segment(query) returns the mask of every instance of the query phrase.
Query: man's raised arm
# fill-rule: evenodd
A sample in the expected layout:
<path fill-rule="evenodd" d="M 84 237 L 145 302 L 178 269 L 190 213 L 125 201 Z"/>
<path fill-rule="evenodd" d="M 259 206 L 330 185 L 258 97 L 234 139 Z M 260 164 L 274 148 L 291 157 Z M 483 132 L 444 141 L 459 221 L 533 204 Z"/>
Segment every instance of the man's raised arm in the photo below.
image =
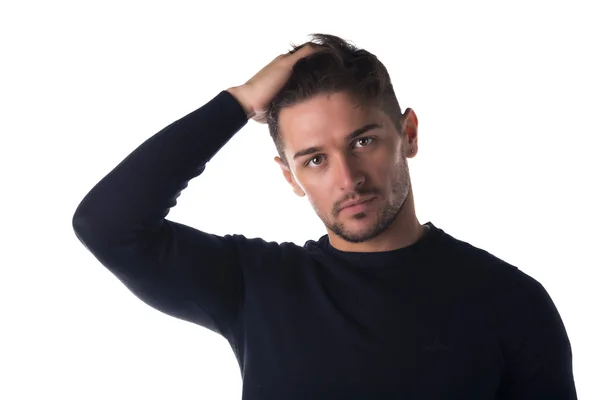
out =
<path fill-rule="evenodd" d="M 176 200 L 191 180 L 201 174 L 212 157 L 252 118 L 260 122 L 269 103 L 289 78 L 294 62 L 314 51 L 314 46 L 306 46 L 295 53 L 280 55 L 243 85 L 224 90 L 203 106 L 169 125 L 145 141 L 90 190 L 77 207 L 72 222 L 77 237 L 93 255 L 137 296 L 151 306 L 170 315 L 196 323 L 224 335 L 236 317 L 243 298 L 243 273 L 241 265 L 240 249 L 246 239 L 240 235 L 217 236 L 166 219 L 170 209 L 176 205 Z"/>

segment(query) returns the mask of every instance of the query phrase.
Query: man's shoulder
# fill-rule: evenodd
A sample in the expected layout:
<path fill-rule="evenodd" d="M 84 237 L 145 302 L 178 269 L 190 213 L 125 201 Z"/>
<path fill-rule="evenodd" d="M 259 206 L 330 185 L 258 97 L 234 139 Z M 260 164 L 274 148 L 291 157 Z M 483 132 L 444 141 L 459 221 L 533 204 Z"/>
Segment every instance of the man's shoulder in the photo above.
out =
<path fill-rule="evenodd" d="M 290 241 L 278 241 L 263 237 L 240 234 L 228 234 L 223 236 L 224 239 L 232 242 L 235 246 L 243 262 L 248 263 L 258 262 L 265 263 L 269 262 L 278 263 L 282 262 L 284 259 L 292 257 L 300 257 L 304 254 L 308 255 L 307 249 L 300 245 Z"/>
<path fill-rule="evenodd" d="M 513 293 L 511 294 L 537 292 L 541 286 L 540 282 L 533 277 L 518 266 L 497 253 L 485 248 L 477 246 L 465 240 L 457 238 L 444 232 L 443 249 L 440 255 L 448 260 L 457 271 L 476 280 L 481 284 L 497 290 L 502 293 Z"/>

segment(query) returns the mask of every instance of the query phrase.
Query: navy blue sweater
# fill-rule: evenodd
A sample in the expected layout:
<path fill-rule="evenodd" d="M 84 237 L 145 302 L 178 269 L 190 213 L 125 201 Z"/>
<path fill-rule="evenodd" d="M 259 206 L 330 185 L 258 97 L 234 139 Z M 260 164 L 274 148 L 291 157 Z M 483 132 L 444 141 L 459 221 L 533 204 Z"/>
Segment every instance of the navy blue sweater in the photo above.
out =
<path fill-rule="evenodd" d="M 543 285 L 507 262 L 448 234 L 428 221 L 429 231 L 413 245 L 391 251 L 372 253 L 342 252 L 331 246 L 326 235 L 300 246 L 289 242 L 278 243 L 236 234 L 220 236 L 165 219 L 190 180 L 202 174 L 209 161 L 248 121 L 242 106 L 225 90 L 201 107 L 169 125 L 145 141 L 91 189 L 78 206 L 72 220 L 77 237 L 95 257 L 145 303 L 169 315 L 209 328 L 228 340 L 241 368 L 244 400 L 345 399 L 576 399 L 570 342 L 559 313 Z"/>

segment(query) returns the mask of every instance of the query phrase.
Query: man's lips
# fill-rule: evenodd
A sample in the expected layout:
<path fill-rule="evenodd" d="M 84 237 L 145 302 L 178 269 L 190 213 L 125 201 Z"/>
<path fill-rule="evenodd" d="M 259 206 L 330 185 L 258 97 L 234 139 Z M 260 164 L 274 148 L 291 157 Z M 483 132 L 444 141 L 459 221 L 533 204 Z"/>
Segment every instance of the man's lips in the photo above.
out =
<path fill-rule="evenodd" d="M 370 197 L 370 198 L 355 200 L 347 203 L 343 205 L 340 209 L 340 211 L 347 209 L 354 208 L 358 208 L 357 206 L 363 205 L 364 204 L 374 199 L 376 197 Z"/>

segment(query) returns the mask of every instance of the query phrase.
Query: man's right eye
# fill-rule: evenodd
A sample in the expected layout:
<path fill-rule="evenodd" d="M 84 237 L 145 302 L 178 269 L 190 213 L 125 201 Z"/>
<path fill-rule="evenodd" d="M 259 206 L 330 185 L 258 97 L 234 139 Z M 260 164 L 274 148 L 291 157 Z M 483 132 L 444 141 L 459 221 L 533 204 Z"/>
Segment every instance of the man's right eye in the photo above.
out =
<path fill-rule="evenodd" d="M 320 159 L 323 157 L 321 156 L 316 156 L 314 157 L 309 160 L 308 161 L 305 165 L 305 166 L 309 166 L 310 163 L 316 159 Z M 319 165 L 319 163 L 316 163 L 316 165 Z"/>

